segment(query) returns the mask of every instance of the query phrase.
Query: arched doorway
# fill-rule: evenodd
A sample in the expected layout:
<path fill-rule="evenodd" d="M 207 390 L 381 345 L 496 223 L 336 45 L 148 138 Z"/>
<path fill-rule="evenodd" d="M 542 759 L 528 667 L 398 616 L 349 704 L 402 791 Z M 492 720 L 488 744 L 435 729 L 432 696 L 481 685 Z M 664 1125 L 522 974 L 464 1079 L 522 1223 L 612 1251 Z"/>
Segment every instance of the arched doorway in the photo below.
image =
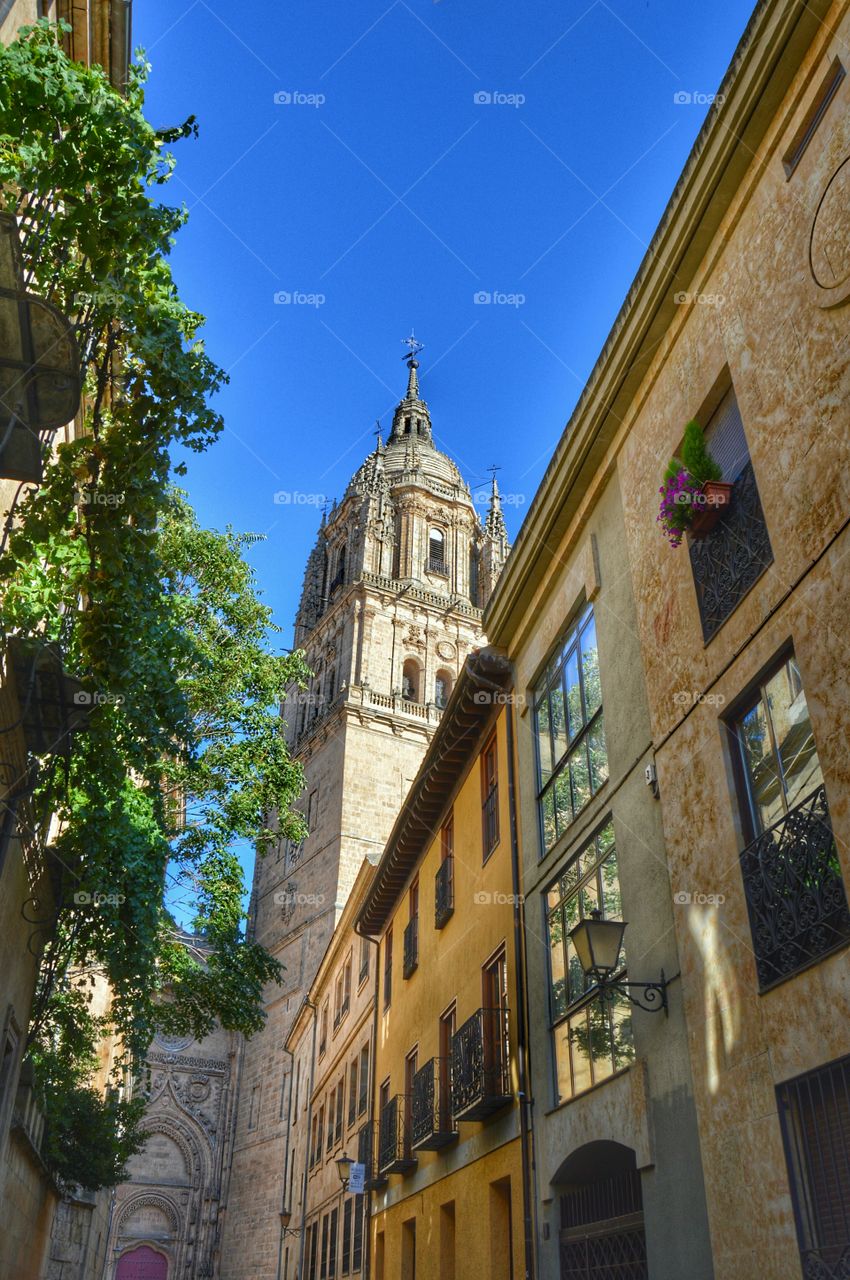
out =
<path fill-rule="evenodd" d="M 168 1260 L 166 1256 L 147 1245 L 141 1245 L 124 1254 L 119 1260 L 114 1280 L 168 1280 Z"/>
<path fill-rule="evenodd" d="M 584 1280 L 591 1275 L 596 1280 L 648 1280 L 641 1182 L 634 1151 L 616 1142 L 599 1140 L 579 1148 L 566 1159 L 552 1182 L 560 1198 L 560 1230 L 559 1243 L 561 1280 Z"/>

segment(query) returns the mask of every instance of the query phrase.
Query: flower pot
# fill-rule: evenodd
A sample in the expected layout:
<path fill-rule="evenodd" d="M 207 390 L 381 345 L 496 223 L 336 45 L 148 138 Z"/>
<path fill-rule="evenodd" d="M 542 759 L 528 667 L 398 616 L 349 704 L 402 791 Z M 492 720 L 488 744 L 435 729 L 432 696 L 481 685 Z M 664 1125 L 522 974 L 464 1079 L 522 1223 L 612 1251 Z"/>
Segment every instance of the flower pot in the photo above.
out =
<path fill-rule="evenodd" d="M 731 483 L 720 481 L 707 481 L 700 490 L 700 502 L 696 506 L 689 530 L 692 537 L 699 539 L 704 538 L 715 526 L 730 503 L 733 487 Z"/>

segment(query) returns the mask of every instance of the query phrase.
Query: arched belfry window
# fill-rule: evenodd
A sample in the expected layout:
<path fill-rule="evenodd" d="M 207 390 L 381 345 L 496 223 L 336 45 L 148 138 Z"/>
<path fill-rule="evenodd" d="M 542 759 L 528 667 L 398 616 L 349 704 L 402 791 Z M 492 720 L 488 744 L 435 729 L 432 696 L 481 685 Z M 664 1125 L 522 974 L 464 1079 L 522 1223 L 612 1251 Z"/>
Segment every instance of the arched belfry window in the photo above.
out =
<path fill-rule="evenodd" d="M 446 705 L 451 694 L 453 682 L 451 673 L 444 669 L 442 669 L 437 672 L 435 679 L 435 704 L 439 709 L 443 709 Z"/>
<path fill-rule="evenodd" d="M 404 661 L 402 681 L 402 695 L 405 701 L 420 702 L 420 666 L 416 659 L 410 658 Z"/>
<path fill-rule="evenodd" d="M 332 592 L 345 581 L 346 563 L 346 544 L 342 543 L 337 554 L 337 563 L 336 572 L 332 581 L 330 591 Z"/>
<path fill-rule="evenodd" d="M 433 526 L 429 532 L 429 562 L 428 566 L 430 571 L 445 574 L 446 570 L 445 545 L 445 535 L 442 529 Z"/>

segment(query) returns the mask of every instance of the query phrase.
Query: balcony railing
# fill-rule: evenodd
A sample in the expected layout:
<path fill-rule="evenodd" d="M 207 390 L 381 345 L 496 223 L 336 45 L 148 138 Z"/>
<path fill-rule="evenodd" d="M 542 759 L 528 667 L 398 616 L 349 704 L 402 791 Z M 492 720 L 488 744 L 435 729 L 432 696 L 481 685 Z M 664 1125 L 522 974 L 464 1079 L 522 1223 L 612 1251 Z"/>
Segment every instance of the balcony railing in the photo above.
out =
<path fill-rule="evenodd" d="M 386 1185 L 387 1178 L 378 1171 L 376 1158 L 377 1154 L 377 1126 L 370 1122 L 363 1125 L 358 1132 L 357 1156 L 358 1162 L 363 1164 L 365 1168 L 365 1190 L 378 1189 Z"/>
<path fill-rule="evenodd" d="M 403 975 L 405 979 L 409 978 L 418 966 L 418 915 L 410 920 L 404 931 L 403 938 Z"/>
<path fill-rule="evenodd" d="M 448 577 L 448 570 L 444 557 L 429 554 L 428 561 L 428 572 Z"/>
<path fill-rule="evenodd" d="M 410 1136 L 405 1122 L 408 1099 L 403 1095 L 396 1095 L 388 1101 L 382 1110 L 379 1123 L 378 1174 L 403 1173 L 415 1167 L 417 1162 L 410 1145 Z"/>
<path fill-rule="evenodd" d="M 825 789 L 822 785 L 742 851 L 741 864 L 760 989 L 766 990 L 850 941 L 850 914 L 827 803 Z"/>
<path fill-rule="evenodd" d="M 437 929 L 442 929 L 454 912 L 454 893 L 453 856 L 450 855 L 444 859 L 435 875 L 435 925 Z"/>
<path fill-rule="evenodd" d="M 452 1039 L 451 1088 L 454 1119 L 466 1121 L 481 1120 L 508 1104 L 513 1098 L 510 1090 L 507 1009 L 480 1009 L 461 1026 Z"/>
<path fill-rule="evenodd" d="M 707 536 L 690 543 L 690 557 L 700 612 L 704 639 L 709 640 L 733 611 L 773 559 L 773 556 L 752 465 L 749 461 L 734 483 L 730 504 L 726 513 Z"/>
<path fill-rule="evenodd" d="M 451 1109 L 450 1064 L 448 1060 L 433 1057 L 414 1074 L 411 1113 L 411 1146 L 413 1150 L 436 1150 L 455 1140 L 458 1134 L 453 1122 Z"/>

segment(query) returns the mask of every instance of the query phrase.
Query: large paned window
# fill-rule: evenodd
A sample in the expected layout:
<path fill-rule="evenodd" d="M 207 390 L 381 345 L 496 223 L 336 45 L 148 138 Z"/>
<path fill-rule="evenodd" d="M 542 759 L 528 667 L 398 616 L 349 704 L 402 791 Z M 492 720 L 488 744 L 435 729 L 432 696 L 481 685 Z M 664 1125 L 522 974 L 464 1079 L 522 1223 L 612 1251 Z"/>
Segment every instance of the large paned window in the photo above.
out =
<path fill-rule="evenodd" d="M 547 917 L 550 964 L 550 1001 L 558 1098 L 563 1101 L 595 1085 L 626 1065 L 634 1057 L 630 1007 L 624 996 L 610 1000 L 587 996 L 593 982 L 585 976 L 568 934 L 572 929 L 596 909 L 607 919 L 622 919 L 617 850 L 615 846 L 613 826 L 610 820 L 569 862 L 547 893 Z M 625 956 L 622 969 L 617 977 L 625 972 Z"/>
<path fill-rule="evenodd" d="M 539 806 L 541 815 L 543 853 L 550 849 L 609 776 L 604 730 L 595 625 L 592 609 L 586 608 L 552 658 L 534 693 L 535 732 L 537 741 Z"/>

